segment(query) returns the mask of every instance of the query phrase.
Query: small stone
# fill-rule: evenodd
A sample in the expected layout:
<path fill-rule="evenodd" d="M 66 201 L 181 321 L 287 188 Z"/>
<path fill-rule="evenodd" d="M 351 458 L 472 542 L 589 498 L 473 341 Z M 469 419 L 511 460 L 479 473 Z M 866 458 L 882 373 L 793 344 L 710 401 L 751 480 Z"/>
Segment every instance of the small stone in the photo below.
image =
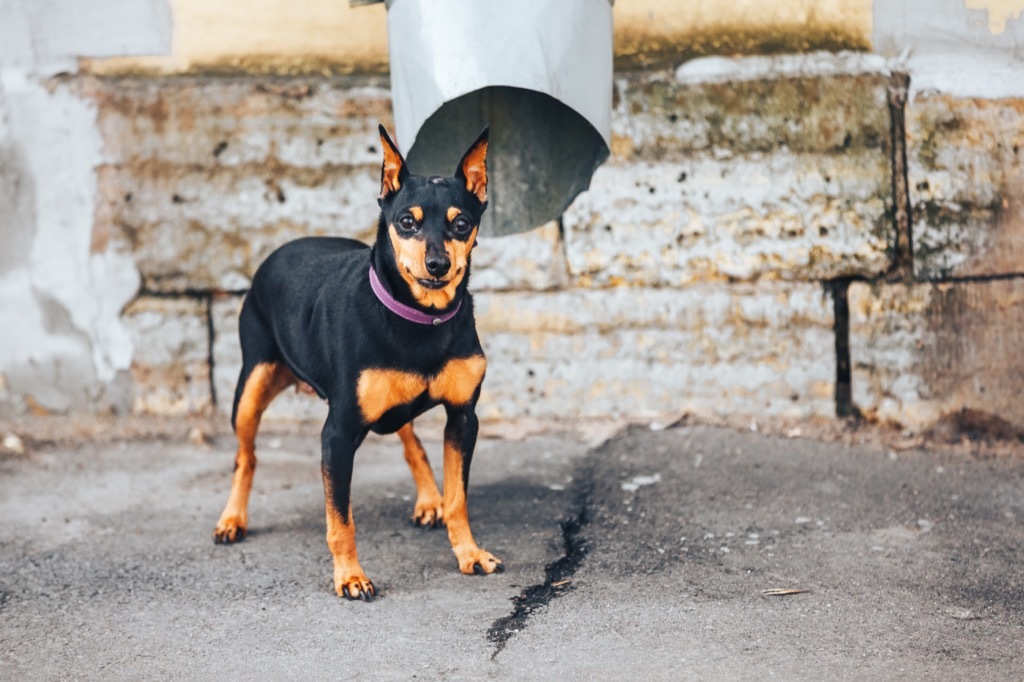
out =
<path fill-rule="evenodd" d="M 188 434 L 188 440 L 191 445 L 202 446 L 209 445 L 209 439 L 206 433 L 200 427 L 192 427 Z"/>
<path fill-rule="evenodd" d="M 26 453 L 26 448 L 21 438 L 17 435 L 12 433 L 5 436 L 2 441 L 4 449 L 17 454 L 22 455 Z"/>

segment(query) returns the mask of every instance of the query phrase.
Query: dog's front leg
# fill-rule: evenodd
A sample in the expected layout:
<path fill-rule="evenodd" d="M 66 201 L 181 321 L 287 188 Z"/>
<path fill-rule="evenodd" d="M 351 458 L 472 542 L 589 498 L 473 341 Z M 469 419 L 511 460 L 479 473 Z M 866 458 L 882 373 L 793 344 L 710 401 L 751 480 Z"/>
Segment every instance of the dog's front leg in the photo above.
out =
<path fill-rule="evenodd" d="M 466 503 L 469 471 L 478 431 L 478 422 L 473 405 L 447 406 L 447 422 L 444 434 L 444 506 L 443 513 L 452 547 L 462 573 L 470 574 L 483 572 L 489 574 L 503 569 L 502 562 L 490 553 L 478 547 L 473 538 L 469 523 Z"/>
<path fill-rule="evenodd" d="M 357 418 L 351 418 L 332 407 L 330 411 L 322 433 L 322 471 L 325 491 L 327 542 L 333 558 L 333 573 L 335 589 L 338 595 L 351 599 L 373 600 L 377 593 L 375 587 L 365 574 L 358 560 L 350 491 L 355 451 L 367 433 Z"/>

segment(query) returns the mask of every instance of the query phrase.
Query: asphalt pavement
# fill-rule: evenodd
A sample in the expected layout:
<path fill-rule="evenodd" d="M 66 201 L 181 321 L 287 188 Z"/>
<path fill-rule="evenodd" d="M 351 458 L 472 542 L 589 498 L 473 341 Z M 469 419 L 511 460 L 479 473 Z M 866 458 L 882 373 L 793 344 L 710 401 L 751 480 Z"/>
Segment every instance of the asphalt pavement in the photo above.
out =
<path fill-rule="evenodd" d="M 397 438 L 371 437 L 357 455 L 353 500 L 360 559 L 383 596 L 371 603 L 343 601 L 334 594 L 324 528 L 318 433 L 262 435 L 246 541 L 233 546 L 215 546 L 210 535 L 229 490 L 233 447 L 228 435 L 197 445 L 185 438 L 66 442 L 0 454 L 0 679 L 610 679 L 720 680 L 805 679 L 1024 679 L 1024 458 L 925 449 L 902 451 L 759 434 L 703 425 L 659 430 L 634 426 L 593 448 L 575 431 L 553 431 L 516 439 L 481 439 L 473 465 L 468 509 L 477 541 L 506 562 L 504 574 L 461 576 L 443 530 L 421 530 L 408 523 L 414 489 Z M 440 464 L 440 430 L 425 430 L 424 441 L 435 465 Z"/>

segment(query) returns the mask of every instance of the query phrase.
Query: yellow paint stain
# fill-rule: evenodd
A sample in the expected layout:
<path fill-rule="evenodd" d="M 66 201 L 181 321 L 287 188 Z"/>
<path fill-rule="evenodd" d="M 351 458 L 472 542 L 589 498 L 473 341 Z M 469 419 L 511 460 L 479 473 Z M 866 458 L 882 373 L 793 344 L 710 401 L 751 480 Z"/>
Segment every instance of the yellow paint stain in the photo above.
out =
<path fill-rule="evenodd" d="M 336 0 L 304 0 L 298 3 L 281 0 L 171 0 L 173 23 L 171 53 L 167 55 L 81 60 L 83 70 L 104 74 L 131 73 L 178 73 L 192 71 L 219 71 L 290 75 L 362 72 L 386 72 L 388 68 L 386 10 L 383 4 L 353 9 L 348 2 Z"/>
<path fill-rule="evenodd" d="M 999 35 L 1005 31 L 1010 20 L 1019 20 L 1024 9 L 1024 0 L 964 0 L 964 4 L 967 9 L 978 10 L 986 10 L 988 14 L 988 30 L 993 35 Z"/>
<path fill-rule="evenodd" d="M 211 72 L 294 75 L 389 71 L 385 4 L 353 8 L 343 0 L 216 0 L 170 0 L 173 18 L 171 54 L 153 56 L 131 56 L 79 60 L 83 71 L 101 74 Z M 619 66 L 678 63 L 681 58 L 710 54 L 746 54 L 870 48 L 873 21 L 872 0 L 689 0 L 633 0 L 614 4 L 614 50 Z M 1019 2 L 1012 0 L 965 0 L 990 11 L 990 26 L 995 34 L 1005 29 L 1006 17 L 1020 15 Z"/>

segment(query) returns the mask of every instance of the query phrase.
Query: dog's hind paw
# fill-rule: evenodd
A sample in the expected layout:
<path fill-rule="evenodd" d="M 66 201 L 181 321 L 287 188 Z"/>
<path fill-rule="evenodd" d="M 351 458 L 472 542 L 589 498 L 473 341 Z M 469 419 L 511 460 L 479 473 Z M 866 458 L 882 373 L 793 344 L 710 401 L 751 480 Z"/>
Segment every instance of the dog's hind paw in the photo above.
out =
<path fill-rule="evenodd" d="M 457 549 L 455 551 L 459 566 L 460 571 L 464 574 L 488 574 L 504 571 L 504 565 L 500 560 L 489 552 L 477 547 L 461 550 Z"/>
<path fill-rule="evenodd" d="M 417 501 L 412 518 L 413 525 L 421 528 L 432 529 L 443 525 L 443 503 L 439 496 L 436 500 L 421 501 Z"/>

